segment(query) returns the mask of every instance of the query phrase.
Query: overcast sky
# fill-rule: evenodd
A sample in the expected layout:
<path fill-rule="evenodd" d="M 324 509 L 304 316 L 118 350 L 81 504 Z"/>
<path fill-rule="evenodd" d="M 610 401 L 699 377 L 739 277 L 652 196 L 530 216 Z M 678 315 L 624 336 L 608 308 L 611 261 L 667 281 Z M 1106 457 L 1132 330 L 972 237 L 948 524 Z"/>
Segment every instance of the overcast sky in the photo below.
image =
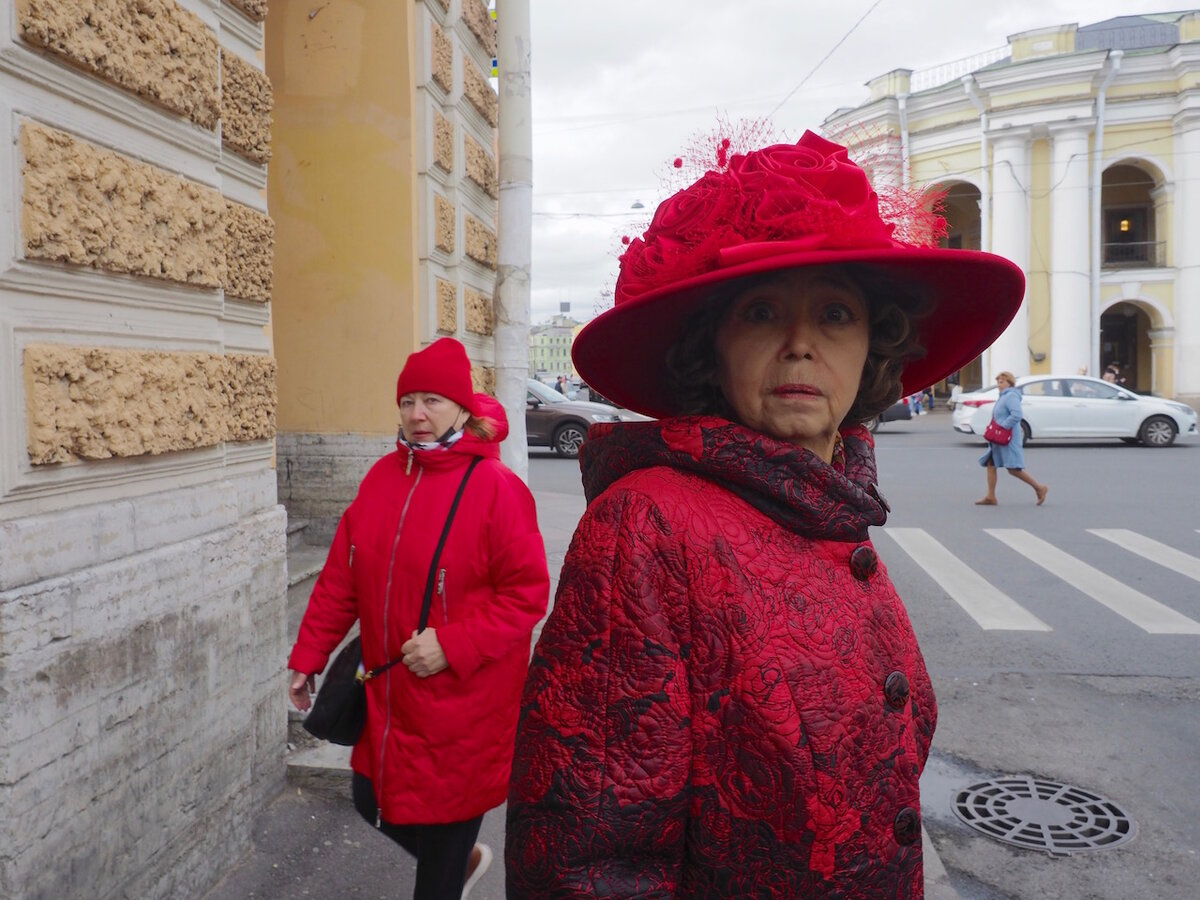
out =
<path fill-rule="evenodd" d="M 721 118 L 733 123 L 770 115 L 777 136 L 793 141 L 841 107 L 856 107 L 867 99 L 866 81 L 899 67 L 918 71 L 1006 45 L 1008 35 L 1072 22 L 1084 26 L 1118 16 L 1166 12 L 1180 7 L 1137 0 L 1010 0 L 1003 2 L 908 0 L 842 0 L 836 3 L 787 0 L 612 0 L 590 4 L 569 0 L 531 0 L 533 137 L 533 241 L 532 322 L 542 322 L 568 301 L 575 319 L 589 320 L 615 282 L 622 235 L 638 236 L 667 192 L 672 159 L 684 153 L 694 138 L 713 132 Z M 646 209 L 630 210 L 638 200 Z"/>

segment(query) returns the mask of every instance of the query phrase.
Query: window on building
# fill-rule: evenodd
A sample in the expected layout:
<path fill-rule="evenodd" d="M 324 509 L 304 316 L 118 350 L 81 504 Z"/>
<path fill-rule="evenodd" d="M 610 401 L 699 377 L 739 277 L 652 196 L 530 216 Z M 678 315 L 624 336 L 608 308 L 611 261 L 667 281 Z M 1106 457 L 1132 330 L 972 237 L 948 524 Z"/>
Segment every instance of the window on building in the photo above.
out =
<path fill-rule="evenodd" d="M 1154 262 L 1153 244 L 1148 231 L 1149 210 L 1144 207 L 1118 207 L 1106 209 L 1104 214 L 1105 230 L 1104 261 L 1105 265 L 1148 265 Z"/>

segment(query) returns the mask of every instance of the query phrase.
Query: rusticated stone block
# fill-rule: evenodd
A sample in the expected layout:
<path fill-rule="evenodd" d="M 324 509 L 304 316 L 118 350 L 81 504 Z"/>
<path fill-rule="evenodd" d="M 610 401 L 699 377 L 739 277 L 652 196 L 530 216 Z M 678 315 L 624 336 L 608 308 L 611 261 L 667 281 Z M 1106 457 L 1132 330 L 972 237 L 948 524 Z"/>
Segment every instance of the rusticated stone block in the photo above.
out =
<path fill-rule="evenodd" d="M 245 441 L 269 438 L 275 434 L 275 359 L 263 355 L 178 352 L 31 344 L 24 351 L 29 456 L 33 465 L 164 453 L 210 446 L 226 441 Z"/>
<path fill-rule="evenodd" d="M 457 330 L 457 293 L 456 286 L 451 282 L 437 278 L 437 330 L 449 334 L 455 334 Z"/>
<path fill-rule="evenodd" d="M 259 354 L 228 354 L 223 357 L 223 375 L 228 407 L 228 423 L 223 440 L 230 442 L 241 442 L 272 438 L 276 432 L 277 384 L 276 379 L 277 365 L 274 358 Z"/>
<path fill-rule="evenodd" d="M 462 17 L 469 29 L 476 38 L 489 57 L 495 57 L 497 43 L 495 26 L 485 3 L 480 0 L 462 0 Z"/>
<path fill-rule="evenodd" d="M 270 301 L 273 284 L 274 223 L 269 216 L 242 204 L 225 201 L 225 245 L 226 267 L 225 292 L 231 296 L 265 303 Z"/>
<path fill-rule="evenodd" d="M 210 287 L 221 286 L 224 276 L 223 198 L 217 191 L 38 124 L 25 122 L 21 131 L 24 182 L 22 220 L 24 256 Z"/>
<path fill-rule="evenodd" d="M 492 297 L 466 286 L 464 290 L 465 325 L 467 330 L 473 333 L 486 336 L 494 333 L 494 315 Z"/>
<path fill-rule="evenodd" d="M 270 160 L 270 133 L 273 98 L 270 80 L 265 74 L 233 53 L 224 50 L 221 54 L 222 79 L 221 99 L 222 140 L 231 149 L 254 162 L 265 164 Z"/>
<path fill-rule="evenodd" d="M 435 164 L 447 172 L 453 172 L 454 166 L 454 126 L 446 117 L 434 111 L 433 155 Z"/>
<path fill-rule="evenodd" d="M 493 198 L 498 198 L 498 189 L 495 160 L 489 152 L 470 135 L 464 133 L 465 157 L 465 170 L 467 177 L 478 185 Z"/>
<path fill-rule="evenodd" d="M 42 47 L 73 65 L 211 130 L 217 125 L 219 106 L 219 50 L 215 35 L 197 16 L 170 0 L 16 0 L 19 35 L 29 43 Z"/>
<path fill-rule="evenodd" d="M 493 270 L 497 269 L 497 243 L 495 233 L 480 221 L 469 214 L 465 216 L 465 252 L 468 257 Z"/>
<path fill-rule="evenodd" d="M 494 367 L 478 365 L 472 365 L 471 375 L 474 389 L 477 392 L 482 392 L 494 397 L 495 395 L 495 371 Z"/>
<path fill-rule="evenodd" d="M 431 37 L 432 47 L 431 59 L 432 79 L 448 93 L 453 91 L 453 44 L 440 26 L 433 24 Z"/>
<path fill-rule="evenodd" d="M 435 208 L 435 220 L 436 232 L 435 243 L 437 247 L 448 253 L 453 254 L 455 249 L 455 207 L 450 201 L 440 195 L 434 195 Z"/>
<path fill-rule="evenodd" d="M 248 17 L 254 21 L 259 22 L 265 21 L 268 11 L 268 0 L 225 0 L 231 5 L 239 9 Z"/>
<path fill-rule="evenodd" d="M 497 95 L 484 75 L 472 59 L 464 55 L 463 62 L 464 93 L 471 104 L 493 128 L 497 127 L 498 121 L 498 99 Z"/>

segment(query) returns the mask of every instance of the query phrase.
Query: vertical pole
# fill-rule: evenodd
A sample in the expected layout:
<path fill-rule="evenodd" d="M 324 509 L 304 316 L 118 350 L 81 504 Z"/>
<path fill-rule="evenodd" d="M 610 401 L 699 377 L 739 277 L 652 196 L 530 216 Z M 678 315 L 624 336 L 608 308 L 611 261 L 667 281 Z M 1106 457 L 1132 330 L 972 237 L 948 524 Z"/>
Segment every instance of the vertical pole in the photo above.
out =
<path fill-rule="evenodd" d="M 526 381 L 529 369 L 528 335 L 530 318 L 532 188 L 532 164 L 530 18 L 529 0 L 497 0 L 499 100 L 498 158 L 499 201 L 498 222 L 498 270 L 494 302 L 496 325 L 495 329 L 496 391 L 509 419 L 510 433 L 501 448 L 502 461 L 527 482 L 528 478 L 528 455 L 525 424 Z"/>

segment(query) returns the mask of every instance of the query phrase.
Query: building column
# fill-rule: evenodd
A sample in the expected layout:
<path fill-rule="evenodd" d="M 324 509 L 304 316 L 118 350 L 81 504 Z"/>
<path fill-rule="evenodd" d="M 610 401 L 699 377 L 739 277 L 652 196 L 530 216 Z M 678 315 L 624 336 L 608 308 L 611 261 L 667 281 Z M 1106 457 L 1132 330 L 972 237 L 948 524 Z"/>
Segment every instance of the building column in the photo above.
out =
<path fill-rule="evenodd" d="M 1177 274 L 1174 293 L 1175 337 L 1174 389 L 1164 386 L 1175 397 L 1195 403 L 1200 401 L 1200 109 L 1192 109 L 1175 118 L 1175 155 L 1177 195 L 1175 199 L 1174 257 Z"/>
<path fill-rule="evenodd" d="M 1156 396 L 1171 396 L 1170 384 L 1164 383 L 1164 367 L 1163 360 L 1165 356 L 1169 367 L 1171 361 L 1169 354 L 1173 353 L 1175 332 L 1174 328 L 1162 328 L 1148 330 L 1151 355 L 1151 379 L 1150 392 Z"/>
<path fill-rule="evenodd" d="M 1077 372 L 1080 368 L 1089 366 L 1092 359 L 1089 263 L 1089 194 L 1088 169 L 1089 131 L 1073 123 L 1070 128 L 1052 126 L 1050 214 L 1051 220 L 1051 265 L 1050 290 L 1051 326 L 1050 371 L 1064 374 Z"/>
<path fill-rule="evenodd" d="M 1006 129 L 996 133 L 992 140 L 993 153 L 992 252 L 1007 258 L 1019 267 L 1028 278 L 1030 267 L 1031 228 L 1029 202 L 1030 168 L 1030 133 L 1028 129 Z M 1028 286 L 1021 307 L 1008 327 L 991 346 L 988 362 L 988 371 L 984 373 L 983 385 L 991 384 L 998 372 L 1008 370 L 1018 377 L 1029 372 L 1029 351 Z"/>

